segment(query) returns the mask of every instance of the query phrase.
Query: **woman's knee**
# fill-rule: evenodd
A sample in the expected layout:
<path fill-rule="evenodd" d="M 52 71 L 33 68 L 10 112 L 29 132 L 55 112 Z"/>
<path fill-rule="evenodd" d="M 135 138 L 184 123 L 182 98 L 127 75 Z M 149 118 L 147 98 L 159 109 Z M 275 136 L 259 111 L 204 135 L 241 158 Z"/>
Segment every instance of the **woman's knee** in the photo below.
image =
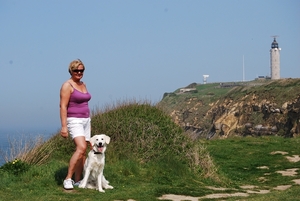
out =
<path fill-rule="evenodd" d="M 87 144 L 84 137 L 82 138 L 74 139 L 76 147 L 76 152 L 79 152 L 81 154 L 85 154 L 87 148 Z"/>

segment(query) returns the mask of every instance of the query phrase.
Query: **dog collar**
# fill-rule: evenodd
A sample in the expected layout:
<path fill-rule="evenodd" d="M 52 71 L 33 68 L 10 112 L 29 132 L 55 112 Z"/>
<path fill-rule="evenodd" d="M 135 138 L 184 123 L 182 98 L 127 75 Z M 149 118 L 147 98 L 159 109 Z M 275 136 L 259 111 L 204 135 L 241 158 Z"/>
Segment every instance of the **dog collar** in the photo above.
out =
<path fill-rule="evenodd" d="M 94 154 L 102 154 L 102 152 L 97 152 L 93 150 L 94 152 Z"/>

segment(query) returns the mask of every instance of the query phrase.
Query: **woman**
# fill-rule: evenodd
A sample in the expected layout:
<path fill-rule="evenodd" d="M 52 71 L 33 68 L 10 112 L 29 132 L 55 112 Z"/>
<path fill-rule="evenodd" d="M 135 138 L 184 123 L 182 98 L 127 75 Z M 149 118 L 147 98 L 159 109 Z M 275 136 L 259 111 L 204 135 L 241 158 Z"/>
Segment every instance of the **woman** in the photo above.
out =
<path fill-rule="evenodd" d="M 90 111 L 88 106 L 88 102 L 91 98 L 91 96 L 88 92 L 85 84 L 81 81 L 85 68 L 85 67 L 81 60 L 78 59 L 71 62 L 69 66 L 69 71 L 71 78 L 66 81 L 62 86 L 60 92 L 60 105 L 61 133 L 61 137 L 67 138 L 69 133 L 76 146 L 76 150 L 72 156 L 69 163 L 68 172 L 66 177 L 63 183 L 64 188 L 68 190 L 73 189 L 73 185 L 79 185 L 81 177 L 86 156 L 86 152 L 87 144 L 90 140 L 91 134 Z M 75 172 L 75 183 L 71 178 Z"/>

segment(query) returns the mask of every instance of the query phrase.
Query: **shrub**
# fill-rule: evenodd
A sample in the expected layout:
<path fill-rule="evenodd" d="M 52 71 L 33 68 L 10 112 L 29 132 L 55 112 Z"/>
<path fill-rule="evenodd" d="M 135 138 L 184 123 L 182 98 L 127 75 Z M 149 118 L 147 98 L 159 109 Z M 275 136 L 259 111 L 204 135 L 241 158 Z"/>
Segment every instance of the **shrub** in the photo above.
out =
<path fill-rule="evenodd" d="M 171 166 L 176 163 L 181 164 L 191 171 L 193 171 L 205 177 L 211 177 L 213 180 L 220 181 L 216 174 L 216 168 L 203 143 L 193 140 L 176 124 L 171 120 L 173 119 L 157 107 L 146 102 L 141 104 L 136 102 L 123 102 L 114 107 L 108 107 L 102 111 L 97 111 L 92 118 L 92 130 L 93 134 L 105 133 L 111 137 L 111 142 L 109 146 L 108 157 L 111 161 L 115 160 L 114 162 L 124 159 L 130 159 L 139 161 L 141 163 L 146 163 L 153 162 L 157 164 L 162 163 L 169 163 L 167 159 L 172 159 Z"/>
<path fill-rule="evenodd" d="M 173 122 L 171 118 L 162 111 L 151 105 L 146 103 L 145 104 L 133 103 L 123 103 L 114 108 L 109 108 L 103 113 L 99 113 L 92 118 L 92 130 L 93 134 L 104 133 L 111 137 L 111 149 L 121 157 L 136 157 L 145 162 L 152 158 L 155 158 L 170 154 L 180 156 L 184 155 L 185 151 L 183 150 L 189 147 L 188 138 L 181 133 L 183 133 L 182 129 Z"/>
<path fill-rule="evenodd" d="M 17 176 L 27 171 L 30 167 L 31 166 L 27 163 L 19 159 L 15 159 L 15 160 L 9 162 L 4 164 L 4 165 L 0 167 L 0 171 L 1 170 L 8 172 Z"/>

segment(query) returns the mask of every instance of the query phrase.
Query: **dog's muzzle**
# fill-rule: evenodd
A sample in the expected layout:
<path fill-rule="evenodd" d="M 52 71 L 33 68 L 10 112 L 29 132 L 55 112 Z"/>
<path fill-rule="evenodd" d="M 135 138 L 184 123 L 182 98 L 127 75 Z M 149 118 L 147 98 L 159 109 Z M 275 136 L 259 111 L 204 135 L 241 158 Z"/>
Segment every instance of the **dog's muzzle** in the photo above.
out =
<path fill-rule="evenodd" d="M 96 152 L 94 149 L 94 154 L 102 154 L 103 153 L 103 149 L 104 147 L 102 143 L 98 143 L 100 144 L 96 144 L 97 150 Z"/>

